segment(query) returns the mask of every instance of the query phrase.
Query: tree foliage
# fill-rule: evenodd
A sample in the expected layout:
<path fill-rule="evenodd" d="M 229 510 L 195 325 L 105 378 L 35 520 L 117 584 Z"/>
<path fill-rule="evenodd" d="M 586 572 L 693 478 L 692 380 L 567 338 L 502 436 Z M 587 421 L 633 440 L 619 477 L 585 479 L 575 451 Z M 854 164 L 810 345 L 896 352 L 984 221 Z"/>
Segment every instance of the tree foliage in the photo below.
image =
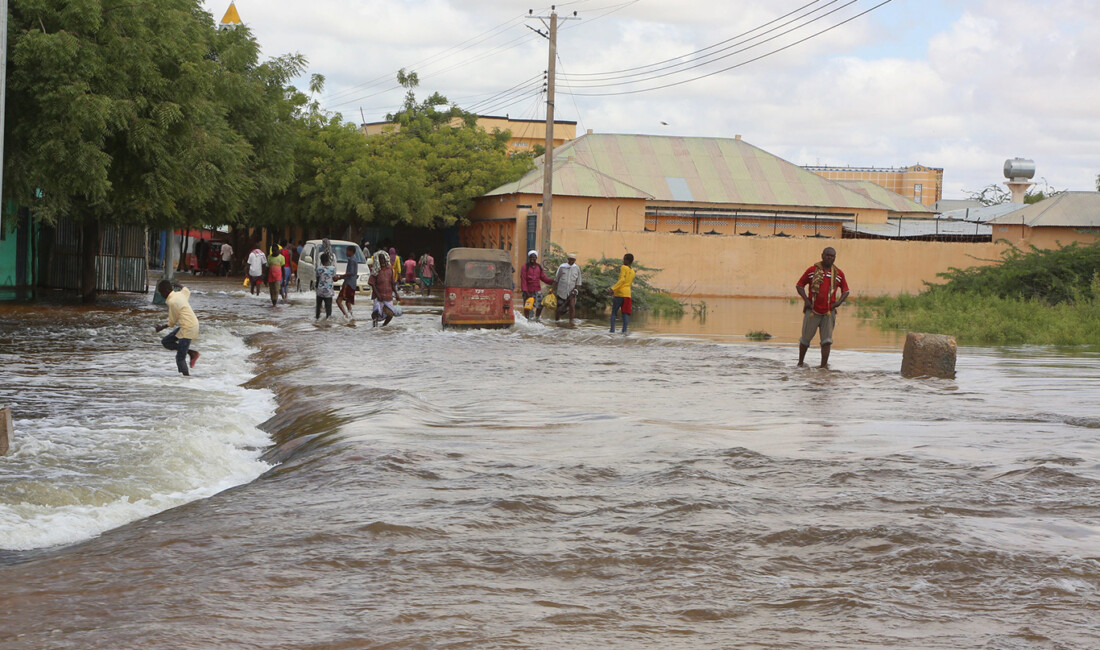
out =
<path fill-rule="evenodd" d="M 290 183 L 290 165 L 282 141 L 289 133 L 280 121 L 288 114 L 284 81 L 299 73 L 305 62 L 296 55 L 257 65 L 258 47 L 246 30 L 218 32 L 197 0 L 162 0 L 110 6 L 95 0 L 10 0 L 11 65 L 9 71 L 5 195 L 33 208 L 38 217 L 49 221 L 64 216 L 128 223 L 180 224 L 199 221 L 224 222 L 239 218 L 250 197 Z"/>
<path fill-rule="evenodd" d="M 876 316 L 881 327 L 945 333 L 957 336 L 960 342 L 984 344 L 1030 344 L 1100 345 L 1100 243 L 1085 246 L 1076 244 L 1053 250 L 1032 249 L 1026 252 L 1014 249 L 1006 252 L 1000 265 L 953 270 L 940 275 L 948 281 L 940 285 L 931 285 L 923 294 L 861 300 L 861 313 Z"/>
<path fill-rule="evenodd" d="M 533 165 L 530 155 L 508 155 L 509 133 L 487 133 L 476 125 L 476 117 L 450 104 L 438 93 L 416 100 L 417 73 L 401 71 L 397 78 L 408 89 L 403 105 L 391 117 L 401 128 L 396 134 L 368 138 L 338 115 L 322 111 L 315 100 L 290 84 L 305 70 L 305 58 L 294 53 L 261 62 L 259 45 L 246 28 L 218 31 L 198 0 L 156 0 L 108 5 L 100 0 L 10 0 L 11 65 L 9 69 L 5 195 L 49 222 L 64 216 L 86 221 L 175 226 L 206 224 L 337 227 L 366 223 L 448 226 L 463 218 L 479 195 L 525 174 Z M 324 77 L 313 75 L 308 92 L 315 95 L 323 88 Z"/>

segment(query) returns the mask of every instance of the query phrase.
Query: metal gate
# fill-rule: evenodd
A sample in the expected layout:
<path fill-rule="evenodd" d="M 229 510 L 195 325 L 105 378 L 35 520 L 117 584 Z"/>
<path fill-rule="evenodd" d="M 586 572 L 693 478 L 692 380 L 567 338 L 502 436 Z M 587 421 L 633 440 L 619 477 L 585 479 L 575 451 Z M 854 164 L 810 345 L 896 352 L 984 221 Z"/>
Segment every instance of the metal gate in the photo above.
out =
<path fill-rule="evenodd" d="M 145 227 L 111 224 L 100 227 L 100 253 L 96 259 L 96 289 L 101 292 L 148 292 L 147 279 L 146 231 Z M 44 284 L 47 288 L 81 290 L 81 259 L 83 248 L 82 230 L 79 224 L 63 218 L 44 235 L 49 238 L 48 269 Z"/>

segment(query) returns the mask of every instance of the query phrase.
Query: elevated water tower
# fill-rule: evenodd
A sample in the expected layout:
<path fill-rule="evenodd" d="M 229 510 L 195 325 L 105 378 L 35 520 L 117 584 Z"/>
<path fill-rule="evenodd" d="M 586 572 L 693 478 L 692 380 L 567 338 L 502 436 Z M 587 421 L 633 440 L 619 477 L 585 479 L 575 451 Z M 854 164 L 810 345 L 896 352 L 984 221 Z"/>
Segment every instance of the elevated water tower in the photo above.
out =
<path fill-rule="evenodd" d="M 1003 170 L 1004 176 L 1008 179 L 1005 183 L 1011 193 L 1011 200 L 1016 203 L 1024 203 L 1027 190 L 1035 183 L 1031 180 L 1035 174 L 1035 164 L 1033 160 L 1016 157 L 1005 161 Z"/>

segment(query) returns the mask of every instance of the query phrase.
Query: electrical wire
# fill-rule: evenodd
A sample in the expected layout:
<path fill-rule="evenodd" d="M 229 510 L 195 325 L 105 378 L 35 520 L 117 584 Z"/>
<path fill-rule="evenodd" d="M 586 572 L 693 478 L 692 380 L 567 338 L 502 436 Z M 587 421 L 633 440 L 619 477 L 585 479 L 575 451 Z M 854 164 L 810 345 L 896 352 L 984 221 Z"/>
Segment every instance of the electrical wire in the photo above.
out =
<path fill-rule="evenodd" d="M 686 84 L 744 66 L 800 44 L 846 24 L 867 14 L 893 1 L 894 0 L 884 0 L 878 4 L 868 9 L 831 26 L 821 30 L 789 44 L 748 60 L 714 71 L 691 78 L 654 87 L 613 92 L 593 93 L 570 93 L 577 96 L 610 96 L 643 93 Z"/>
<path fill-rule="evenodd" d="M 469 39 L 418 61 L 405 68 L 414 69 L 419 66 L 429 65 L 434 60 L 450 54 L 453 50 L 456 54 L 487 40 L 496 33 L 505 31 L 526 18 L 526 16 L 521 15 L 512 18 Z M 344 89 L 325 98 L 329 103 L 342 98 L 359 90 L 367 88 L 387 80 L 392 80 L 398 72 L 394 71 Z"/>
<path fill-rule="evenodd" d="M 768 22 L 709 46 L 675 57 L 640 66 L 597 73 L 576 73 L 574 77 L 610 75 L 641 70 L 679 61 L 687 57 L 698 55 L 750 34 L 781 20 L 821 2 L 823 0 L 814 0 Z M 833 0 L 827 4 L 832 4 L 838 0 Z"/>
<path fill-rule="evenodd" d="M 678 74 L 709 65 L 755 48 L 797 31 L 859 2 L 861 0 L 850 0 L 846 3 L 827 12 L 772 36 L 733 51 L 726 51 L 732 48 L 741 45 L 782 28 L 817 11 L 799 17 L 744 41 L 738 42 L 708 55 L 709 59 L 697 61 L 682 62 L 644 73 L 636 73 L 603 79 L 594 79 L 572 80 L 579 83 L 579 87 L 586 88 L 613 87 L 619 85 L 625 85 L 641 83 Z M 644 78 L 614 83 L 599 83 L 603 81 L 612 81 L 616 79 L 625 79 L 645 74 Z M 840 0 L 832 0 L 826 6 L 834 3 Z M 719 56 L 715 56 L 721 52 L 727 52 Z M 649 74 L 652 72 L 660 72 L 660 74 Z"/>

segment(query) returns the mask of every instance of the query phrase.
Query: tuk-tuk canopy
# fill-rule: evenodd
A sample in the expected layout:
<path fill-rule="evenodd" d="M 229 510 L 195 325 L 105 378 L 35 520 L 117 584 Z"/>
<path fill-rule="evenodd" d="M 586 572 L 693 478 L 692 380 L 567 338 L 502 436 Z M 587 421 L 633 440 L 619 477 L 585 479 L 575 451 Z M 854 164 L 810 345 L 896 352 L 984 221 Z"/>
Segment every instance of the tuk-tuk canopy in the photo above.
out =
<path fill-rule="evenodd" d="M 447 257 L 445 281 L 447 287 L 509 289 L 513 288 L 513 266 L 508 252 L 496 249 L 466 248 L 454 248 L 449 251 Z"/>

